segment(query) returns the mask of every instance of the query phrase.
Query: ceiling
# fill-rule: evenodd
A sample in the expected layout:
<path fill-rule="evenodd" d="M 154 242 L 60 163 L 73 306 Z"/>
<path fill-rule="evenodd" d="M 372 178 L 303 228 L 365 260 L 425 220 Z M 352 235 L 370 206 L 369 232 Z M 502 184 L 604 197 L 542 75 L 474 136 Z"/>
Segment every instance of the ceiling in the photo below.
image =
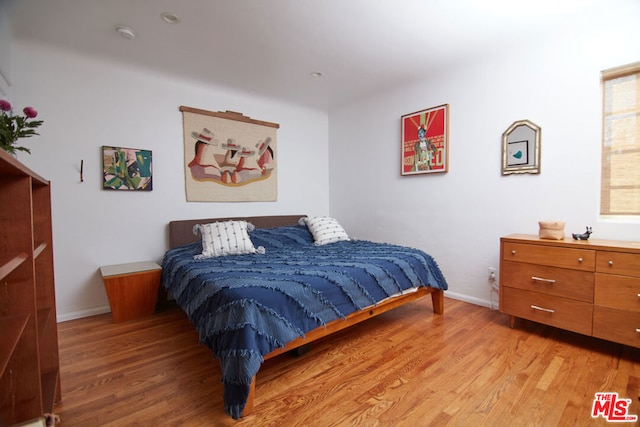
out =
<path fill-rule="evenodd" d="M 524 46 L 534 38 L 551 37 L 559 31 L 567 31 L 569 20 L 599 17 L 615 2 L 630 3 L 634 0 L 428 0 L 1 0 L 11 4 L 10 14 L 14 37 L 57 45 L 88 55 L 93 55 L 208 84 L 220 85 L 313 108 L 325 110 L 403 84 L 426 78 L 431 74 L 492 55 L 505 55 L 511 49 Z M 133 40 L 122 37 L 114 29 L 119 25 L 130 26 L 137 34 Z M 171 12 L 180 18 L 177 24 L 165 23 L 161 17 L 162 12 Z M 312 77 L 313 72 L 322 72 L 322 77 Z"/>

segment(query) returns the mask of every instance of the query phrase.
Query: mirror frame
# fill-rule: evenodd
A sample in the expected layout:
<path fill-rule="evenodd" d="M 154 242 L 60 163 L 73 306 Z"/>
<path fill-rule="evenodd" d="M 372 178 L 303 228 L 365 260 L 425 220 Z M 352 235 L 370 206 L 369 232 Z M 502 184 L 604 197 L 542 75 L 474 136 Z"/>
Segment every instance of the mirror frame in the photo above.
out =
<path fill-rule="evenodd" d="M 519 120 L 514 122 L 509 127 L 502 135 L 502 175 L 531 173 L 529 174 L 540 174 L 541 140 L 541 128 L 534 123 L 528 120 Z M 527 155 L 527 163 L 513 164 L 509 164 L 509 144 L 517 144 L 522 144 L 526 147 Z M 522 136 L 522 131 L 517 133 L 515 131 L 522 127 L 526 128 L 523 130 L 531 135 L 524 140 Z"/>

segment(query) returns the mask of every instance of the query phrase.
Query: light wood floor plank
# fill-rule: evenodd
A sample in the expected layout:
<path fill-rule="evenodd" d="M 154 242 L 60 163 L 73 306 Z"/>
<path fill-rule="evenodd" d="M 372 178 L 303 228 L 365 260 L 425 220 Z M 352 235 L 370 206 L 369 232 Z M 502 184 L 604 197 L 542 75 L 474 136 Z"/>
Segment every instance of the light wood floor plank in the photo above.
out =
<path fill-rule="evenodd" d="M 430 298 L 423 298 L 314 343 L 310 351 L 300 357 L 285 354 L 265 362 L 257 378 L 254 413 L 236 422 L 224 414 L 219 365 L 207 348 L 199 344 L 195 329 L 180 310 L 174 307 L 145 319 L 113 324 L 109 314 L 59 324 L 59 334 L 63 401 L 56 408 L 64 426 L 131 426 L 137 425 L 232 426 L 475 426 L 571 426 L 608 425 L 604 419 L 591 419 L 591 409 L 595 392 L 618 392 L 621 397 L 633 399 L 629 413 L 640 415 L 640 350 L 520 320 L 512 330 L 506 316 L 489 309 L 446 298 L 444 315 L 433 315 Z"/>

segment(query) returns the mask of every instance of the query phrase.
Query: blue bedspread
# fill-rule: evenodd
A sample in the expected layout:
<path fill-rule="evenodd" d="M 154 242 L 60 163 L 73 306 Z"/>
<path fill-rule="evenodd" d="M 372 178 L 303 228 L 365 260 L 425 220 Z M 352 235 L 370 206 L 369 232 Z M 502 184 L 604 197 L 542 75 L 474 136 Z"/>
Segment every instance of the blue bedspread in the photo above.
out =
<path fill-rule="evenodd" d="M 373 305 L 385 298 L 416 286 L 425 285 L 445 290 L 448 284 L 432 257 L 419 250 L 395 245 L 356 240 L 339 242 L 321 246 L 314 246 L 312 237 L 305 225 L 265 229 L 256 229 L 249 234 L 256 247 L 263 246 L 266 253 L 228 256 L 205 259 L 193 259 L 203 250 L 200 242 L 173 249 L 166 253 L 163 262 L 163 284 L 171 293 L 199 332 L 200 341 L 210 348 L 221 363 L 225 408 L 228 414 L 237 419 L 242 415 L 247 399 L 252 378 L 257 373 L 265 355 L 311 330 L 363 308 Z"/>

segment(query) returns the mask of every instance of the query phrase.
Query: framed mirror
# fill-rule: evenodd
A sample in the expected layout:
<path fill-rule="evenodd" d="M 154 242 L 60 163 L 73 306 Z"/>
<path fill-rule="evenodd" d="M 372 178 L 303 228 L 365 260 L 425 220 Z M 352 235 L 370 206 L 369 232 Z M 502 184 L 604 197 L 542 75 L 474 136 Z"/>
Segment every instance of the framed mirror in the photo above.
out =
<path fill-rule="evenodd" d="M 541 130 L 539 126 L 528 120 L 520 120 L 515 122 L 502 134 L 502 175 L 527 173 L 536 174 L 540 173 Z"/>

